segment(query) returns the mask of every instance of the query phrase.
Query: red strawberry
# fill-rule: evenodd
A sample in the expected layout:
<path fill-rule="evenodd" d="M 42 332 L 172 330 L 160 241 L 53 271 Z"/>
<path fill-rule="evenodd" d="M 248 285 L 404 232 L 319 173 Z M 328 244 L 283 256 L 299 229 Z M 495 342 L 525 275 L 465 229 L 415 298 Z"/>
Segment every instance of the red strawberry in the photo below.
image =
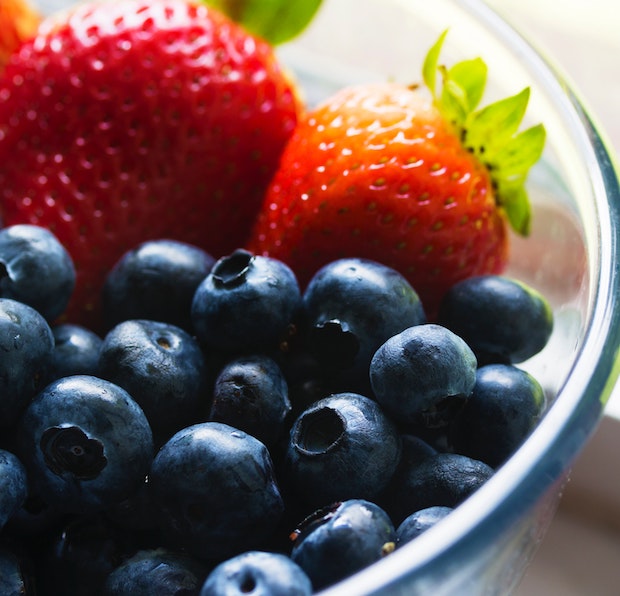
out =
<path fill-rule="evenodd" d="M 479 59 L 461 62 L 449 70 L 436 65 L 445 32 L 428 54 L 423 71 L 431 95 L 392 82 L 345 89 L 307 115 L 290 140 L 268 193 L 248 247 L 253 251 L 284 260 L 294 269 L 303 284 L 324 263 L 345 256 L 368 257 L 393 267 L 408 277 L 419 293 L 431 317 L 442 294 L 456 282 L 471 275 L 502 272 L 508 257 L 508 219 L 520 233 L 528 233 L 530 213 L 524 183 L 527 171 L 540 156 L 544 142 L 544 128 L 538 125 L 516 135 L 528 100 L 529 90 L 476 111 L 486 80 L 486 65 Z M 443 72 L 444 82 L 441 93 L 436 92 L 435 72 Z"/>
<path fill-rule="evenodd" d="M 124 251 L 147 239 L 167 237 L 194 243 L 217 257 L 243 245 L 283 148 L 296 123 L 300 107 L 291 82 L 281 70 L 271 47 L 207 6 L 184 0 L 117 0 L 79 5 L 69 13 L 44 22 L 35 40 L 22 46 L 13 56 L 0 83 L 0 207 L 4 225 L 26 222 L 49 227 L 66 247 L 76 262 L 77 286 L 67 317 L 74 321 L 95 325 L 103 276 Z"/>

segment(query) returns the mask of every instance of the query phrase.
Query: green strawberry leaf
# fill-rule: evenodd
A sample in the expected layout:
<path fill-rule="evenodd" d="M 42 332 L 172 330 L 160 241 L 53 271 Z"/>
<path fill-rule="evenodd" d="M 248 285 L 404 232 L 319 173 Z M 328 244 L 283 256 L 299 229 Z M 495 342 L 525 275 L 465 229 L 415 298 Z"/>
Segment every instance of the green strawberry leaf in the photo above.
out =
<path fill-rule="evenodd" d="M 443 117 L 458 127 L 462 126 L 468 114 L 468 102 L 467 91 L 460 86 L 457 82 L 450 79 L 446 72 L 443 84 L 440 101 L 442 108 Z"/>
<path fill-rule="evenodd" d="M 510 224 L 514 231 L 523 236 L 529 235 L 531 227 L 531 206 L 524 186 L 521 182 L 520 184 L 499 184 L 497 192 L 503 196 L 501 204 Z"/>
<path fill-rule="evenodd" d="M 206 4 L 222 12 L 238 23 L 244 26 L 249 32 L 262 38 L 275 45 L 284 43 L 300 34 L 310 22 L 321 4 L 321 0 L 248 0 L 201 0 Z"/>
<path fill-rule="evenodd" d="M 525 193 L 525 185 L 527 176 L 530 169 L 541 157 L 545 143 L 546 133 L 543 125 L 539 124 L 527 129 L 509 140 L 499 153 L 495 157 L 495 162 L 490 164 L 491 168 L 491 177 L 496 187 L 498 204 L 503 207 L 514 230 L 523 235 L 528 235 L 530 230 L 530 220 L 531 216 L 529 202 Z"/>
<path fill-rule="evenodd" d="M 435 104 L 445 119 L 455 127 L 456 134 L 463 140 L 464 146 L 474 154 L 487 169 L 495 190 L 496 202 L 505 212 L 510 224 L 518 234 L 528 235 L 531 224 L 531 208 L 526 190 L 526 180 L 530 169 L 542 156 L 546 136 L 544 126 L 540 124 L 519 132 L 530 99 L 530 89 L 526 88 L 514 95 L 477 109 L 483 97 L 487 80 L 487 65 L 479 58 L 461 61 L 449 68 L 439 63 L 440 52 L 447 34 L 446 29 L 428 52 L 423 65 L 422 74 L 424 82 L 431 92 Z M 438 88 L 437 72 L 441 73 L 441 89 Z"/>
<path fill-rule="evenodd" d="M 468 116 L 480 101 L 486 80 L 486 66 L 481 59 L 474 60 L 460 62 L 449 70 L 442 66 L 438 68 L 443 76 L 443 87 L 439 100 L 444 117 L 455 125 L 462 128 Z"/>
<path fill-rule="evenodd" d="M 542 124 L 538 124 L 521 132 L 517 135 L 511 138 L 495 155 L 492 163 L 494 171 L 498 172 L 498 175 L 514 177 L 520 175 L 525 176 L 529 170 L 541 157 L 544 147 L 546 136 L 546 132 Z"/>
<path fill-rule="evenodd" d="M 466 107 L 468 113 L 475 109 L 481 100 L 485 89 L 487 73 L 487 67 L 484 61 L 479 58 L 471 60 L 466 60 L 458 63 L 449 69 L 448 73 L 448 80 L 457 83 L 459 87 L 463 90 L 466 101 Z"/>
<path fill-rule="evenodd" d="M 528 87 L 515 95 L 495 102 L 472 114 L 467 126 L 466 145 L 477 152 L 477 148 L 483 147 L 487 155 L 493 153 L 497 148 L 510 141 L 511 137 L 516 133 L 524 117 L 528 103 L 530 94 Z"/>
<path fill-rule="evenodd" d="M 449 30 L 445 29 L 430 49 L 427 54 L 424 61 L 422 71 L 423 79 L 425 84 L 432 94 L 435 99 L 437 98 L 436 89 L 437 84 L 436 83 L 439 57 L 443 44 Z"/>

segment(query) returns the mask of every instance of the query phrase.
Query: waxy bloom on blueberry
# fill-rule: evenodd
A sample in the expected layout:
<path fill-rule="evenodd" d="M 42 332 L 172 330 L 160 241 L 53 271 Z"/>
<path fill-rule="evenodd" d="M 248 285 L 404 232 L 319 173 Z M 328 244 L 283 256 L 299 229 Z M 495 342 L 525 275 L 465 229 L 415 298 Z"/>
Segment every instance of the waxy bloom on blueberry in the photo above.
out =
<path fill-rule="evenodd" d="M 489 364 L 478 369 L 475 384 L 470 398 L 451 429 L 451 438 L 455 451 L 482 461 L 495 468 L 503 464 L 523 442 L 532 431 L 543 414 L 546 404 L 546 399 L 543 388 L 531 374 L 513 365 L 501 364 Z"/>
<path fill-rule="evenodd" d="M 209 420 L 226 423 L 248 433 L 261 441 L 268 447 L 272 447 L 279 438 L 285 426 L 291 407 L 288 395 L 288 386 L 283 373 L 276 361 L 266 355 L 253 355 L 240 357 L 227 362 L 219 372 L 216 378 L 213 391 L 213 399 L 209 414 Z"/>
<path fill-rule="evenodd" d="M 103 587 L 102 596 L 152 596 L 197 595 L 207 573 L 206 566 L 193 558 L 183 553 L 163 548 L 141 550 L 127 559 L 109 574 Z"/>
<path fill-rule="evenodd" d="M 201 248 L 187 243 L 168 239 L 145 241 L 124 254 L 106 276 L 102 294 L 103 315 L 107 330 L 126 319 L 147 319 L 174 324 L 191 333 L 191 303 L 196 289 L 209 272 L 216 260 Z"/>
<path fill-rule="evenodd" d="M 301 414 L 292 426 L 284 464 L 288 481 L 299 499 L 315 508 L 335 501 L 353 498 L 363 498 L 371 500 L 386 486 L 398 465 L 401 452 L 401 440 L 395 424 L 387 416 L 377 402 L 364 396 L 352 393 L 341 393 L 332 395 L 316 402 Z"/>
<path fill-rule="evenodd" d="M 0 298 L 0 360 L 0 428 L 9 428 L 14 424 L 25 408 L 30 400 L 46 383 L 54 344 L 52 331 L 43 316 L 35 309 L 23 303 L 7 298 Z"/>
<path fill-rule="evenodd" d="M 215 422 L 203 422 L 183 429 L 170 438 L 156 456 L 149 474 L 148 486 L 163 528 L 173 541 L 180 541 L 189 552 L 201 558 L 221 560 L 260 545 L 271 536 L 284 511 L 284 504 L 275 478 L 271 457 L 265 445 L 250 435 L 226 424 Z"/>
<path fill-rule="evenodd" d="M 369 389 L 368 368 L 375 352 L 387 339 L 409 327 L 427 322 L 419 296 L 403 275 L 391 268 L 369 259 L 347 258 L 334 261 L 321 268 L 310 281 L 303 295 L 304 328 L 308 334 L 310 350 L 324 367 L 341 378 L 341 382 L 347 382 L 349 388 L 365 393 Z"/>
<path fill-rule="evenodd" d="M 36 309 L 50 322 L 63 313 L 69 303 L 76 281 L 76 272 L 70 255 L 54 234 L 46 228 L 27 224 L 17 224 L 0 230 L 0 296 L 20 301 Z"/>
<path fill-rule="evenodd" d="M 290 326 L 294 323 L 301 306 L 301 295 L 297 280 L 291 269 L 283 262 L 239 249 L 217 261 L 210 273 L 198 287 L 193 298 L 191 315 L 195 333 L 202 344 L 209 348 L 232 352 L 276 350 L 281 342 L 286 341 Z"/>
<path fill-rule="evenodd" d="M 475 353 L 480 364 L 495 363 L 517 363 L 522 362 L 540 352 L 547 343 L 553 329 L 553 313 L 548 300 L 533 288 L 522 282 L 505 276 L 495 275 L 483 275 L 466 279 L 454 285 L 443 298 L 439 309 L 438 322 L 449 328 L 465 340 Z"/>
<path fill-rule="evenodd" d="M 207 410 L 203 406 L 207 399 L 207 376 L 206 363 L 201 350 L 195 338 L 181 328 L 164 322 L 145 320 L 128 320 L 120 323 L 107 333 L 100 348 L 98 366 L 100 376 L 124 388 L 140 406 L 144 412 L 153 432 L 155 445 L 159 447 L 178 430 L 195 422 Z"/>
<path fill-rule="evenodd" d="M 153 457 L 152 432 L 143 411 L 124 389 L 108 381 L 90 375 L 76 375 L 62 378 L 50 384 L 32 400 L 20 422 L 19 433 L 19 454 L 27 469 L 37 492 L 50 504 L 70 513 L 87 513 L 102 510 L 125 499 L 136 491 L 145 478 Z"/>
<path fill-rule="evenodd" d="M 208 576 L 200 592 L 200 596 L 229 596 L 247 594 L 255 596 L 310 596 L 313 592 L 310 580 L 304 571 L 289 557 L 281 553 L 262 551 L 248 551 L 219 564 Z"/>
<path fill-rule="evenodd" d="M 0 530 L 23 503 L 27 497 L 28 491 L 28 482 L 25 468 L 17 456 L 10 452 L 0 448 Z"/>
<path fill-rule="evenodd" d="M 374 503 L 361 499 L 352 499 L 342 502 L 338 502 L 317 510 L 302 522 L 296 531 L 292 534 L 293 542 L 291 557 L 309 576 L 315 590 L 319 590 L 347 577 L 391 553 L 395 549 L 396 534 L 393 524 L 386 512 Z"/>
<path fill-rule="evenodd" d="M 460 337 L 444 327 L 433 323 L 411 327 L 387 340 L 376 352 L 371 362 L 370 379 L 377 400 L 392 417 L 404 423 L 430 428 L 446 426 L 460 409 L 472 391 L 475 381 L 477 363 L 474 353 Z"/>

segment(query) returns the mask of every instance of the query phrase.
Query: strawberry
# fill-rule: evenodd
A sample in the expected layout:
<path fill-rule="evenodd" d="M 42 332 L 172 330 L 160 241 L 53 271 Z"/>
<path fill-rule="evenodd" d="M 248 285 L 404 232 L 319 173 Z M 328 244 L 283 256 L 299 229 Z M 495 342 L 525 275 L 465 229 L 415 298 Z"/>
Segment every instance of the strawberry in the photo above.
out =
<path fill-rule="evenodd" d="M 0 209 L 4 225 L 30 223 L 51 228 L 73 257 L 77 272 L 77 287 L 65 318 L 92 326 L 97 326 L 103 277 L 125 251 L 146 240 L 166 237 L 193 243 L 217 257 L 243 245 L 284 146 L 294 128 L 301 108 L 293 83 L 283 72 L 270 45 L 251 35 L 217 11 L 187 0 L 120 0 L 82 4 L 43 23 L 35 39 L 21 46 L 11 59 L 0 82 Z"/>
<path fill-rule="evenodd" d="M 41 17 L 37 10 L 26 0 L 2 0 L 0 3 L 0 72 L 3 69 L 10 55 L 18 46 L 22 41 L 34 35 L 41 19 Z"/>
<path fill-rule="evenodd" d="M 401 271 L 417 290 L 431 318 L 443 293 L 459 280 L 477 274 L 502 272 L 509 255 L 509 225 L 522 234 L 529 233 L 530 209 L 524 186 L 528 170 L 541 156 L 546 132 L 540 124 L 518 133 L 530 95 L 527 88 L 516 95 L 477 109 L 485 88 L 487 69 L 482 59 L 464 60 L 449 69 L 437 64 L 446 31 L 427 53 L 422 75 L 427 88 L 411 88 L 395 83 L 379 83 L 345 88 L 307 114 L 287 144 L 247 247 L 255 252 L 284 260 L 298 275 L 302 285 L 324 264 L 337 258 L 353 256 L 371 258 Z M 438 85 L 437 72 L 443 75 L 443 85 Z"/>

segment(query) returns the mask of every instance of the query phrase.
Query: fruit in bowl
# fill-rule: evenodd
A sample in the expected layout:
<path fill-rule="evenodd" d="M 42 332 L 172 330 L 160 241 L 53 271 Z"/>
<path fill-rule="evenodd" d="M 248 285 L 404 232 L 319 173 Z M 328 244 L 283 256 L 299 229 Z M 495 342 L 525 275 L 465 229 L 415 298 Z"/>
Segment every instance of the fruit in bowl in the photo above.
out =
<path fill-rule="evenodd" d="M 371 574 L 373 582 L 399 581 L 413 574 L 412 566 L 385 577 L 431 535 L 450 541 L 449 520 L 458 520 L 498 484 L 554 409 L 555 393 L 544 378 L 527 371 L 534 357 L 549 362 L 548 345 L 556 331 L 557 305 L 527 282 L 505 274 L 513 259 L 510 242 L 526 245 L 535 223 L 525 187 L 546 142 L 542 124 L 521 128 L 532 91 L 528 88 L 480 108 L 488 68 L 478 57 L 443 66 L 445 31 L 439 28 L 420 70 L 427 89 L 391 83 L 346 87 L 318 105 L 304 104 L 304 73 L 295 81 L 275 48 L 207 6 L 185 0 L 118 0 L 81 4 L 44 22 L 37 35 L 13 53 L 0 84 L 0 206 L 5 230 L 51 231 L 58 246 L 47 255 L 72 255 L 54 266 L 76 280 L 55 303 L 70 303 L 61 316 L 44 316 L 25 301 L 2 297 L 3 379 L 11 379 L 11 419 L 3 421 L 2 446 L 20 460 L 28 475 L 6 498 L 6 522 L 1 534 L 9 549 L 32 561 L 36 584 L 43 593 L 92 591 L 157 590 L 167 570 L 198 593 L 219 593 L 241 578 L 241 592 L 263 584 L 274 590 L 289 573 L 303 594 L 347 580 L 361 592 L 357 578 Z M 0 251 L 7 285 L 19 288 L 24 267 L 14 253 Z M 24 357 L 23 338 L 39 345 L 35 360 Z M 47 303 L 48 284 L 40 280 L 37 300 Z M 23 254 L 37 254 L 33 246 L 23 244 Z"/>

